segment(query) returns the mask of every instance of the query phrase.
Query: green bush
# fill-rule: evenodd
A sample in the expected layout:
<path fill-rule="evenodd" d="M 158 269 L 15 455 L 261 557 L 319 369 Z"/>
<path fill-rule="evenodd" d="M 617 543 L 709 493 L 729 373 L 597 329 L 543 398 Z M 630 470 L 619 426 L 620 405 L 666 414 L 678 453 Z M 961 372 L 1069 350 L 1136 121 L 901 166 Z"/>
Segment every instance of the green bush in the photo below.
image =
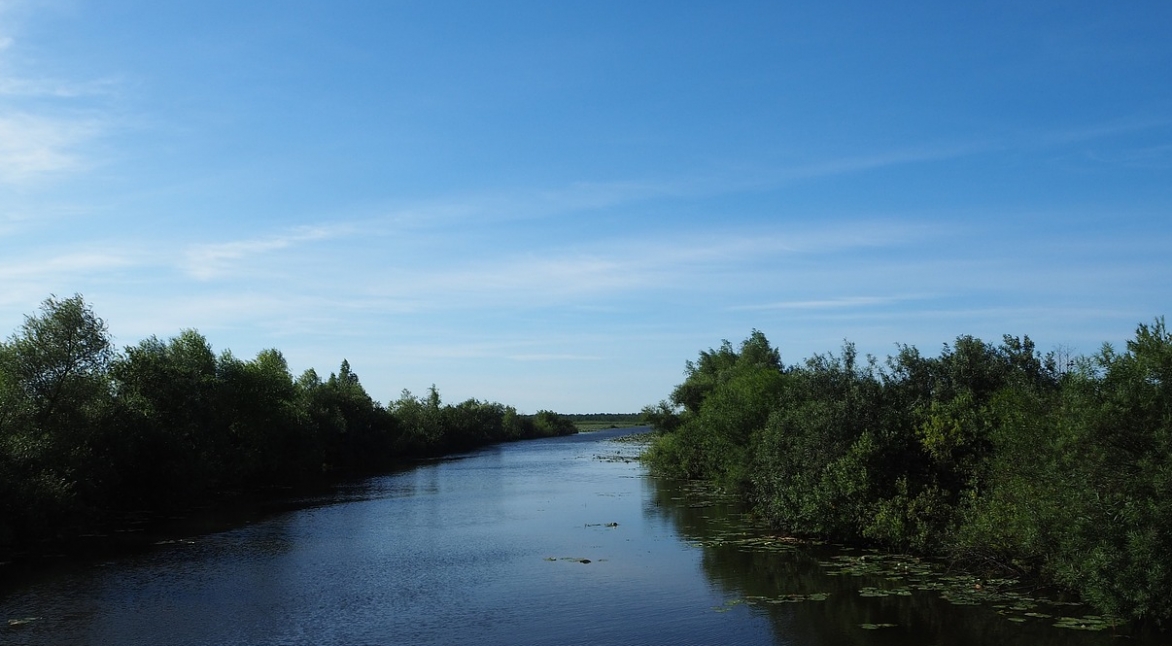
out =
<path fill-rule="evenodd" d="M 905 345 L 881 367 L 873 358 L 861 363 L 849 342 L 839 356 L 818 355 L 797 366 L 786 367 L 758 330 L 737 349 L 727 342 L 686 364 L 686 380 L 672 392 L 671 401 L 645 409 L 644 416 L 659 432 L 645 457 L 655 473 L 676 477 L 706 478 L 741 492 L 760 515 L 781 529 L 950 557 L 973 566 L 1026 573 L 1074 590 L 1105 613 L 1121 618 L 1172 619 L 1172 488 L 1172 339 L 1161 320 L 1140 327 L 1122 354 L 1107 346 L 1093 358 L 1079 358 L 1060 372 L 1053 357 L 1040 355 L 1029 338 L 1006 336 L 998 346 L 964 335 L 933 358 Z"/>

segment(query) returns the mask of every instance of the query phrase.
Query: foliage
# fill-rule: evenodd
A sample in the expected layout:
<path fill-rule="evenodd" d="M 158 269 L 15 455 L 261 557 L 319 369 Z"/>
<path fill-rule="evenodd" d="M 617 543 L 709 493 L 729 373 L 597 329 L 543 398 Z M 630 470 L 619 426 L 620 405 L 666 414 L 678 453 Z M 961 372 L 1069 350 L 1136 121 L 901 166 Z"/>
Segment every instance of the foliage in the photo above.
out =
<path fill-rule="evenodd" d="M 403 460 L 469 450 L 489 443 L 575 433 L 574 423 L 548 410 L 529 417 L 501 404 L 471 400 L 444 406 L 434 385 L 425 398 L 416 399 L 407 392 L 388 408 L 371 398 L 346 360 L 324 381 L 311 369 L 294 379 L 281 352 L 270 348 L 245 361 L 226 351 L 216 355 L 207 340 L 193 329 L 165 341 L 153 336 L 117 353 L 103 322 L 79 295 L 66 299 L 49 298 L 0 349 L 0 555 L 93 529 L 118 511 L 162 512 L 209 500 L 228 492 L 300 485 L 340 475 L 373 472 Z"/>
<path fill-rule="evenodd" d="M 644 410 L 644 418 L 659 431 L 645 458 L 657 474 L 712 480 L 743 495 L 768 522 L 793 533 L 875 543 L 892 548 L 948 556 L 973 566 L 1028 573 L 1078 592 L 1106 614 L 1121 618 L 1172 619 L 1172 459 L 1172 338 L 1162 320 L 1141 326 L 1123 354 L 1106 345 L 1096 356 L 1059 362 L 1038 352 L 1030 338 L 1005 336 L 997 346 L 963 335 L 933 358 L 905 345 L 882 365 L 872 358 L 860 362 L 852 345 L 845 344 L 840 355 L 820 355 L 786 368 L 758 330 L 736 350 L 728 341 L 686 364 L 685 381 L 674 389 L 669 400 Z"/>

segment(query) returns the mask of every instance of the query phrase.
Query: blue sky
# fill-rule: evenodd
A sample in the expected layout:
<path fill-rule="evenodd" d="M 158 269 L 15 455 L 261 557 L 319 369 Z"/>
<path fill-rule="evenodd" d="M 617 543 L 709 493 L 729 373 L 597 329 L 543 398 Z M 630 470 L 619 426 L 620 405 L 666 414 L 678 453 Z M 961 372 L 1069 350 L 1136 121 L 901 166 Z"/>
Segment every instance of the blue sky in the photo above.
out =
<path fill-rule="evenodd" d="M 615 2 L 198 2 L 0 0 L 0 335 L 8 335 L 50 295 L 83 294 L 122 346 L 192 328 L 242 358 L 277 347 L 296 374 L 311 366 L 326 375 L 347 358 L 373 397 L 384 402 L 435 384 L 446 401 L 478 399 L 563 412 L 635 411 L 665 397 L 700 350 L 762 330 L 790 363 L 854 342 L 860 351 L 886 357 L 904 342 L 932 355 L 958 336 L 1030 335 L 1041 348 L 1091 353 L 1172 309 L 1172 6 L 1166 2 L 937 3 Z"/>

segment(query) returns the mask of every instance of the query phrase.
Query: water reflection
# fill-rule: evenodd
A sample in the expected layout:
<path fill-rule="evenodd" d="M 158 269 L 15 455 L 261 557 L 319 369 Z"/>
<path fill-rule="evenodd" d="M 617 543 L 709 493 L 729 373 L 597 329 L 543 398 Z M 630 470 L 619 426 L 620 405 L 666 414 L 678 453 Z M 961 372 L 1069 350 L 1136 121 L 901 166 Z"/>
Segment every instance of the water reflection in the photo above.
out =
<path fill-rule="evenodd" d="M 754 523 L 734 500 L 710 493 L 694 484 L 652 478 L 651 504 L 645 507 L 647 514 L 670 521 L 680 536 L 704 551 L 701 562 L 704 575 L 728 596 L 730 605 L 742 602 L 752 605 L 752 612 L 768 615 L 778 644 L 954 644 L 962 646 L 1018 645 L 1027 646 L 1094 646 L 1118 643 L 1120 636 L 1139 644 L 1166 644 L 1168 638 L 1140 629 L 1093 632 L 1054 628 L 1055 618 L 1026 617 L 1016 612 L 1014 621 L 998 613 L 997 603 L 958 605 L 943 598 L 940 591 L 908 590 L 889 596 L 870 596 L 859 593 L 868 589 L 889 590 L 901 587 L 900 581 L 887 576 L 832 575 L 838 568 L 826 567 L 836 556 L 857 555 L 865 560 L 867 553 L 839 547 L 805 545 L 793 549 L 753 547 L 740 539 L 769 533 Z M 1091 611 L 1085 607 L 1041 605 L 1038 610 L 1046 614 L 1079 616 Z M 778 602 L 810 595 L 820 598 L 826 593 L 825 601 Z"/>
<path fill-rule="evenodd" d="M 730 501 L 703 496 L 678 483 L 647 478 L 638 464 L 627 461 L 632 447 L 607 442 L 618 431 L 508 445 L 351 484 L 279 511 L 270 510 L 208 530 L 174 537 L 186 538 L 105 562 L 76 563 L 9 586 L 0 596 L 0 645 L 78 644 L 445 644 L 493 645 L 634 644 L 941 644 L 1106 644 L 1111 637 L 1058 631 L 1041 621 L 1015 626 L 989 608 L 955 607 L 931 594 L 876 598 L 860 597 L 860 585 L 891 585 L 880 577 L 830 576 L 820 562 L 832 554 L 812 548 L 779 552 L 748 548 L 728 540 L 759 533 Z M 829 591 L 827 600 L 772 605 L 753 598 Z M 896 624 L 891 628 L 864 630 L 864 624 Z M 10 627 L 4 621 L 36 618 Z"/>

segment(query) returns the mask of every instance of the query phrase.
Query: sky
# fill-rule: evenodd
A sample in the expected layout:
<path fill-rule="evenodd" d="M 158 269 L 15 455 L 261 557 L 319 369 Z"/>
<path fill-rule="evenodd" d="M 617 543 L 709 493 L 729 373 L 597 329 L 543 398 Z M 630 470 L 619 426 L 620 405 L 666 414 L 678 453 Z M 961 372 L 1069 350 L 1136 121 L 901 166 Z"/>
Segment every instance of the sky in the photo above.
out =
<path fill-rule="evenodd" d="M 8 337 L 50 296 L 83 295 L 121 348 L 193 329 L 240 359 L 276 347 L 295 376 L 310 367 L 325 377 L 347 359 L 372 397 L 385 403 L 435 385 L 446 402 L 497 401 L 527 412 L 635 412 L 668 396 L 700 351 L 762 331 L 790 365 L 820 353 L 839 353 L 845 340 L 883 360 L 905 343 L 933 356 L 959 336 L 1029 335 L 1040 349 L 1092 354 L 1105 342 L 1121 347 L 1139 326 L 1172 310 L 1172 2 L 817 3 L 660 1 L 294 1 L 0 0 L 0 337 Z"/>

